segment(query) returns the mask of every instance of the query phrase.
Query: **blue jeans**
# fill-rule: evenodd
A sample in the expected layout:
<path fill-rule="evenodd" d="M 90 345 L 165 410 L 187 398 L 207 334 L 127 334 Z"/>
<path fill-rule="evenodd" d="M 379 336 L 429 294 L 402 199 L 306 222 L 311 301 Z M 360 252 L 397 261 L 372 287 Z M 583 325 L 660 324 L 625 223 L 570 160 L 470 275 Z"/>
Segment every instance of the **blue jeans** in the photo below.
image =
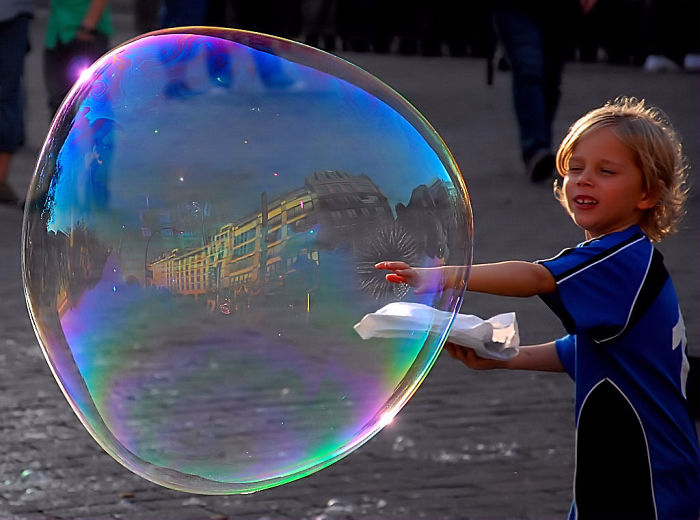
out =
<path fill-rule="evenodd" d="M 30 17 L 26 15 L 20 15 L 12 19 L 0 22 L 0 152 L 14 153 L 21 144 L 24 138 L 23 104 L 21 84 L 25 57 L 28 47 L 28 26 Z"/>
<path fill-rule="evenodd" d="M 564 24 L 562 20 L 552 19 L 551 14 L 532 12 L 528 7 L 514 6 L 500 6 L 494 9 L 494 20 L 497 32 L 511 65 L 513 102 L 519 128 L 521 153 L 525 164 L 540 150 L 552 150 L 552 124 L 560 96 L 560 85 L 565 55 L 565 45 L 556 37 L 557 31 L 554 24 Z"/>

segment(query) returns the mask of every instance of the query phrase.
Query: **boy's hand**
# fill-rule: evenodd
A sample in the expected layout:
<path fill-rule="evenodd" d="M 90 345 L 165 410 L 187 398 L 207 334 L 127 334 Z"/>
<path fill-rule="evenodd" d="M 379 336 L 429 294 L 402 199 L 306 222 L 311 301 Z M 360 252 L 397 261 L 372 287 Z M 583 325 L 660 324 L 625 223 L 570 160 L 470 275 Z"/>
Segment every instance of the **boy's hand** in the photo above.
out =
<path fill-rule="evenodd" d="M 452 357 L 460 361 L 470 368 L 478 370 L 484 370 L 501 368 L 505 369 L 526 370 L 534 370 L 556 372 L 564 372 L 564 368 L 557 352 L 556 343 L 552 341 L 547 343 L 520 347 L 518 355 L 506 361 L 493 360 L 479 357 L 472 349 L 447 342 L 444 348 Z"/>
<path fill-rule="evenodd" d="M 455 344 L 448 341 L 443 347 L 451 356 L 464 364 L 471 369 L 480 370 L 486 370 L 500 368 L 506 368 L 503 361 L 482 358 L 477 355 L 473 349 Z"/>
<path fill-rule="evenodd" d="M 441 291 L 444 287 L 444 282 L 440 268 L 415 268 L 410 266 L 404 262 L 398 261 L 383 261 L 376 264 L 374 268 L 393 271 L 386 275 L 386 280 L 395 283 L 404 283 L 413 287 L 416 294 Z"/>

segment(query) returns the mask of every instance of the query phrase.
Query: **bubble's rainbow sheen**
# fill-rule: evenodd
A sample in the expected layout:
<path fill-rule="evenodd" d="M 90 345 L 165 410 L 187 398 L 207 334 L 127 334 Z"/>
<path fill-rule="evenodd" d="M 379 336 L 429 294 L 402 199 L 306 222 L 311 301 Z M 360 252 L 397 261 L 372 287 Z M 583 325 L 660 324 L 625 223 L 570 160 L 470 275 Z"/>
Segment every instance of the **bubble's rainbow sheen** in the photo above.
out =
<path fill-rule="evenodd" d="M 352 327 L 363 315 L 399 298 L 457 312 L 463 291 L 454 289 L 420 295 L 377 278 L 371 267 L 378 260 L 397 259 L 421 266 L 470 265 L 472 220 L 468 194 L 456 165 L 441 139 L 423 117 L 393 90 L 357 67 L 318 50 L 266 35 L 225 29 L 189 28 L 151 33 L 120 46 L 99 60 L 75 85 L 57 114 L 45 143 L 30 188 L 23 229 L 23 270 L 28 308 L 47 361 L 67 399 L 86 428 L 115 459 L 142 476 L 166 487 L 198 493 L 246 493 L 278 485 L 317 471 L 351 452 L 379 431 L 409 399 L 431 367 L 446 336 L 414 330 L 404 339 L 361 340 Z"/>

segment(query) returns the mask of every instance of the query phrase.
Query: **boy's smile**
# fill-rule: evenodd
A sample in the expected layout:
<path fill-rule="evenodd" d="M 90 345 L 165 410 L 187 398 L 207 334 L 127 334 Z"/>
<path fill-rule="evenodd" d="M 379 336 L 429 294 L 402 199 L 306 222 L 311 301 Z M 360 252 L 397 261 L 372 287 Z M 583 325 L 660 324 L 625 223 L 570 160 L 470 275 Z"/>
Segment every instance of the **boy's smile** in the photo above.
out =
<path fill-rule="evenodd" d="M 579 204 L 582 208 L 586 208 L 588 206 L 592 206 L 597 205 L 598 201 L 594 198 L 582 195 L 575 198 L 574 201 L 578 206 Z"/>
<path fill-rule="evenodd" d="M 580 138 L 569 161 L 563 185 L 568 210 L 575 223 L 586 231 L 587 238 L 592 238 L 616 231 L 622 230 L 632 225 L 639 224 L 645 211 L 653 207 L 656 201 L 644 191 L 642 183 L 642 173 L 632 152 L 615 134 L 612 128 L 604 127 Z"/>

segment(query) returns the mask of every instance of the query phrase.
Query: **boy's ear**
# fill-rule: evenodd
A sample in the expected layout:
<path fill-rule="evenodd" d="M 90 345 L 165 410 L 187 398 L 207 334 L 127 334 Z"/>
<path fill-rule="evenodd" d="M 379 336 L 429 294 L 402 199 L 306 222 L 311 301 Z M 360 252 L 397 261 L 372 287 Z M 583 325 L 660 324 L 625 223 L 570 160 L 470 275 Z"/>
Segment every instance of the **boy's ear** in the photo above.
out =
<path fill-rule="evenodd" d="M 641 210 L 647 210 L 652 208 L 657 205 L 663 194 L 665 185 L 662 181 L 658 181 L 657 187 L 649 192 L 645 193 L 638 203 L 637 208 Z"/>

